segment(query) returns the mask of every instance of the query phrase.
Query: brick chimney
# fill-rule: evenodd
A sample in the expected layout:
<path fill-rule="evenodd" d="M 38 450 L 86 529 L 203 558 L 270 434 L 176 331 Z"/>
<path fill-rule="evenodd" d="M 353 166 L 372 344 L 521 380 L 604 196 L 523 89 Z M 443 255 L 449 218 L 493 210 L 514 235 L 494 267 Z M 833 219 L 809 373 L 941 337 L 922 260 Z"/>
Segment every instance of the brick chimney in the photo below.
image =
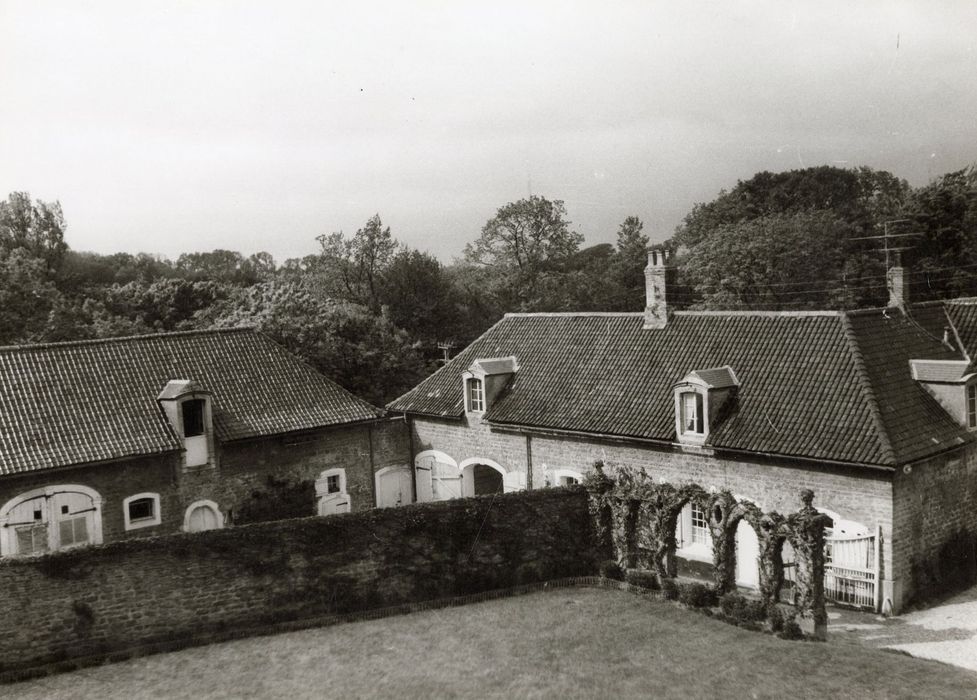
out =
<path fill-rule="evenodd" d="M 890 268 L 887 272 L 887 287 L 889 294 L 888 307 L 895 307 L 904 310 L 909 301 L 909 297 L 908 282 L 905 268 L 898 262 L 895 266 Z"/>
<path fill-rule="evenodd" d="M 648 253 L 648 263 L 645 269 L 646 287 L 646 306 L 644 312 L 644 329 L 661 329 L 666 326 L 668 318 L 668 311 L 666 295 L 666 274 L 667 252 L 663 250 L 653 250 Z"/>

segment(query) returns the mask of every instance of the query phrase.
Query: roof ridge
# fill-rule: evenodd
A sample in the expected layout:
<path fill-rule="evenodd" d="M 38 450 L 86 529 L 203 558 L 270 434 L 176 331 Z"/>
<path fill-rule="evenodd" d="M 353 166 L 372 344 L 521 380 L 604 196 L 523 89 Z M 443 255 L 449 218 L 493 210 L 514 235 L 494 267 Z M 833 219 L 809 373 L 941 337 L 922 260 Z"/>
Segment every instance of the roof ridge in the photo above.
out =
<path fill-rule="evenodd" d="M 874 390 L 866 368 L 865 360 L 860 347 L 853 327 L 847 314 L 841 314 L 840 318 L 844 335 L 848 343 L 860 386 L 865 396 L 870 415 L 875 425 L 884 463 L 892 464 L 896 463 L 895 452 L 888 434 Z"/>
<path fill-rule="evenodd" d="M 643 316 L 643 312 L 585 312 L 509 312 L 505 313 L 503 318 L 536 317 L 636 317 Z"/>
<path fill-rule="evenodd" d="M 122 336 L 65 341 L 0 346 L 0 353 L 17 352 L 95 345 L 179 337 L 214 334 L 227 334 L 243 332 L 256 332 L 253 326 L 239 326 L 233 327 L 213 328 Z"/>
<path fill-rule="evenodd" d="M 730 316 L 747 317 L 751 316 L 766 317 L 836 317 L 844 313 L 843 311 L 831 310 L 813 310 L 799 311 L 781 310 L 777 311 L 769 310 L 682 310 L 673 312 L 677 316 Z"/>

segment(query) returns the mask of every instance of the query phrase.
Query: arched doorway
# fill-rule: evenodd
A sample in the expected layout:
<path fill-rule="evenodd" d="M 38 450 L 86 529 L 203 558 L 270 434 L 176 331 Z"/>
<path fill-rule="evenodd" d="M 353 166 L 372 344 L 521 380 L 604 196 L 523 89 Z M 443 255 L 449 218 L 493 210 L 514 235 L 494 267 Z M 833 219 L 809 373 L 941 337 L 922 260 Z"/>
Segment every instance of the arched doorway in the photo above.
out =
<path fill-rule="evenodd" d="M 189 532 L 199 532 L 209 530 L 222 528 L 224 524 L 222 515 L 217 504 L 212 501 L 206 500 L 202 500 L 194 503 L 189 506 L 185 514 L 184 531 Z"/>
<path fill-rule="evenodd" d="M 0 510 L 0 551 L 4 556 L 36 554 L 90 544 L 98 544 L 102 542 L 101 523 L 101 497 L 95 490 L 79 485 L 60 485 L 37 489 L 24 493 L 9 501 Z"/>
<path fill-rule="evenodd" d="M 413 503 L 411 474 L 409 468 L 405 465 L 384 468 L 378 471 L 375 476 L 376 482 L 377 506 L 381 508 L 398 506 Z"/>
<path fill-rule="evenodd" d="M 500 493 L 504 491 L 503 475 L 493 467 L 482 464 L 475 464 L 468 467 L 471 472 L 473 495 L 480 495 Z"/>
<path fill-rule="evenodd" d="M 746 520 L 741 519 L 737 525 L 735 536 L 736 554 L 736 585 L 755 589 L 759 587 L 759 540 L 753 527 Z"/>

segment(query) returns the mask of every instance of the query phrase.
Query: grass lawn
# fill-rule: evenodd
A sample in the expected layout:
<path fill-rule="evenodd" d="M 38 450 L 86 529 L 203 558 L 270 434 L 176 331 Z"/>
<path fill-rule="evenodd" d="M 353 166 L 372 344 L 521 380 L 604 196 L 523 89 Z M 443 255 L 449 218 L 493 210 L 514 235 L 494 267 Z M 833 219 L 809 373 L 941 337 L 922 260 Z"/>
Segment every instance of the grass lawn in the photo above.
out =
<path fill-rule="evenodd" d="M 841 639 L 825 644 L 785 641 L 733 627 L 667 603 L 617 591 L 579 588 L 566 589 L 448 609 L 212 645 L 0 687 L 0 696 L 24 700 L 58 698 L 145 698 L 502 697 L 668 697 L 719 700 L 737 698 L 977 698 L 977 675 L 951 666 L 862 647 Z"/>

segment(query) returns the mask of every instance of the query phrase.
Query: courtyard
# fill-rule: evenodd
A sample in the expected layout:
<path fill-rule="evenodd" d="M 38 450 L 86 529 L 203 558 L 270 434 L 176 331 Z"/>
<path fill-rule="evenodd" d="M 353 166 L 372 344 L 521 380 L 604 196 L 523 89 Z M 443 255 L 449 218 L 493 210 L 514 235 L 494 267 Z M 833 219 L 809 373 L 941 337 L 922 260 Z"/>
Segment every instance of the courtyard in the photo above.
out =
<path fill-rule="evenodd" d="M 977 672 L 869 647 L 856 626 L 876 624 L 869 615 L 833 619 L 830 643 L 792 642 L 740 629 L 660 600 L 613 590 L 570 588 L 402 616 L 223 643 L 52 676 L 0 688 L 0 695 L 28 700 L 54 698 L 135 698 L 512 697 L 801 698 L 971 698 L 977 691 Z"/>

